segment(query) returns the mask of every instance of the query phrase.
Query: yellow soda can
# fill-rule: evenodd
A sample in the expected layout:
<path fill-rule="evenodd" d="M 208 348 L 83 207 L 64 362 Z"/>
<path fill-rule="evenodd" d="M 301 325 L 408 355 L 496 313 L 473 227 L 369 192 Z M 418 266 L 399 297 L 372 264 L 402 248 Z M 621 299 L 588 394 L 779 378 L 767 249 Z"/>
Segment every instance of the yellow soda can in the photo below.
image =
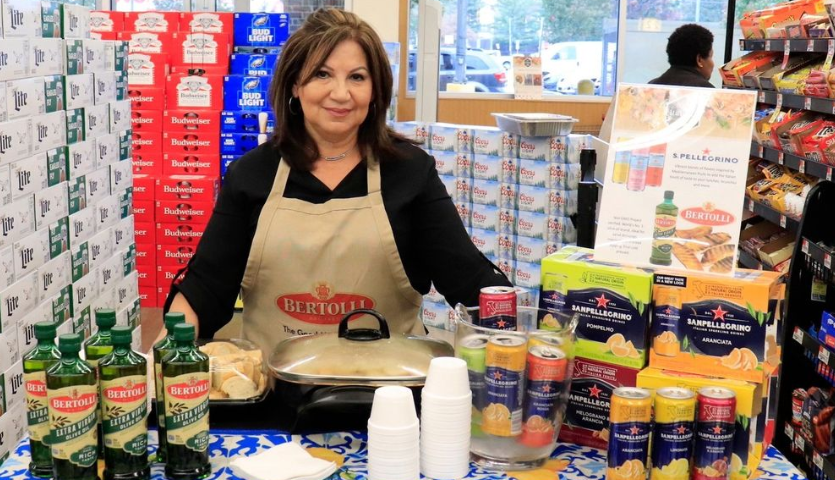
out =
<path fill-rule="evenodd" d="M 690 480 L 690 459 L 692 455 L 693 446 L 696 404 L 696 395 L 690 390 L 685 388 L 670 387 L 659 389 L 656 393 L 654 406 L 655 418 L 652 439 L 652 461 L 651 480 Z"/>
<path fill-rule="evenodd" d="M 485 372 L 486 398 L 486 405 L 482 412 L 482 433 L 498 436 L 508 437 L 520 435 L 522 431 L 523 404 L 525 389 L 525 375 L 527 352 L 527 341 L 525 337 L 520 335 L 495 335 L 490 337 L 486 347 Z"/>
<path fill-rule="evenodd" d="M 646 468 L 649 451 L 649 442 L 651 430 L 652 400 L 650 392 L 645 389 L 629 387 L 623 387 L 613 390 L 610 406 L 610 437 L 608 445 L 608 463 L 606 475 L 607 480 L 644 480 L 646 476 Z"/>

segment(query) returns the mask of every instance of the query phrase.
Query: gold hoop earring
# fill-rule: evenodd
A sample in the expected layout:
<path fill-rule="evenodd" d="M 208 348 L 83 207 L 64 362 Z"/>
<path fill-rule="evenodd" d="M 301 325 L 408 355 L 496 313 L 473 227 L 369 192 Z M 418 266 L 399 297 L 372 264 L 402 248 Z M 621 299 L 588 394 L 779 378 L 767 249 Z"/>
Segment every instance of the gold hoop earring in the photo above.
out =
<path fill-rule="evenodd" d="M 288 102 L 288 111 L 293 115 L 298 115 L 299 113 L 299 111 L 293 111 L 292 104 L 293 100 L 297 98 L 298 97 L 295 97 L 291 96 Z"/>

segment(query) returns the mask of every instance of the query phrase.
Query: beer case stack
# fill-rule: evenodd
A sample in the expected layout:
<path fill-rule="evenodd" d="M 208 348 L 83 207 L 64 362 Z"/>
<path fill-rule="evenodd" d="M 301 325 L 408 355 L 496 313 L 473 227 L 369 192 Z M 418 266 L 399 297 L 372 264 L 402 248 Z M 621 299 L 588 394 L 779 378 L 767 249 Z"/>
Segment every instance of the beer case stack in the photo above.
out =
<path fill-rule="evenodd" d="M 222 115 L 221 152 L 221 177 L 225 176 L 228 166 L 244 154 L 267 141 L 274 131 L 275 125 L 275 118 L 268 94 L 269 88 L 281 49 L 289 36 L 289 16 L 285 14 L 251 13 L 234 13 L 235 32 L 230 74 L 224 78 L 225 95 Z"/>
<path fill-rule="evenodd" d="M 89 337 L 93 312 L 101 307 L 117 310 L 120 324 L 133 326 L 136 340 L 141 334 L 132 209 L 132 171 L 130 161 L 130 103 L 127 97 L 127 47 L 122 41 L 90 39 L 90 8 L 82 4 L 5 0 L 0 3 L 3 18 L 0 45 L 0 113 L 0 302 L 4 306 L 0 318 L 0 399 L 0 457 L 25 434 L 25 396 L 21 358 L 36 346 L 32 326 L 40 321 L 56 322 L 60 334 L 77 332 Z"/>
<path fill-rule="evenodd" d="M 214 205 L 221 166 L 221 113 L 223 102 L 224 76 L 228 73 L 233 30 L 233 13 L 211 13 L 147 12 L 126 13 L 102 11 L 93 13 L 95 33 L 104 38 L 114 37 L 129 42 L 128 80 L 132 112 L 133 169 L 138 187 L 134 200 L 140 292 L 143 307 L 163 306 L 175 274 L 188 263 L 205 228 Z M 193 189 L 210 193 L 193 195 L 184 191 Z"/>

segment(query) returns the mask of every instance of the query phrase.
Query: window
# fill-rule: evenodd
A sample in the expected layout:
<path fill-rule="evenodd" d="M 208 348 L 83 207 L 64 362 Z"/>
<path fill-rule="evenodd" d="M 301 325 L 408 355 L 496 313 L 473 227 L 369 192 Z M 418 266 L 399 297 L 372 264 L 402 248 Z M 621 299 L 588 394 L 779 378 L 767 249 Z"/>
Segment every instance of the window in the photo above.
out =
<path fill-rule="evenodd" d="M 119 11 L 150 11 L 154 10 L 161 11 L 180 11 L 184 10 L 185 0 L 116 0 L 114 10 Z"/>
<path fill-rule="evenodd" d="M 513 93 L 510 72 L 513 54 L 541 55 L 543 59 L 543 86 L 546 93 L 553 95 L 575 95 L 579 80 L 589 79 L 594 83 L 596 95 L 610 95 L 614 88 L 616 65 L 618 0 L 467 0 L 466 22 L 467 31 L 461 36 L 466 45 L 465 82 L 473 86 L 476 92 L 493 93 Z M 454 69 L 457 41 L 461 32 L 457 32 L 458 0 L 440 0 L 444 8 L 442 22 L 440 44 L 442 57 L 450 56 L 449 62 L 442 58 L 439 90 L 446 91 L 448 83 L 457 83 Z M 408 47 L 409 57 L 407 89 L 414 92 L 416 81 L 416 64 L 414 60 L 417 50 L 418 0 L 411 0 Z"/>
<path fill-rule="evenodd" d="M 744 13 L 762 9 L 773 6 L 778 2 L 768 1 L 770 0 L 736 0 L 735 21 L 733 33 L 733 42 L 731 48 L 731 54 L 730 58 L 732 59 L 741 57 L 745 52 L 741 51 L 739 47 L 739 41 L 741 38 L 741 31 L 738 23 Z M 725 62 L 722 62 L 717 61 L 717 65 L 720 65 Z"/>

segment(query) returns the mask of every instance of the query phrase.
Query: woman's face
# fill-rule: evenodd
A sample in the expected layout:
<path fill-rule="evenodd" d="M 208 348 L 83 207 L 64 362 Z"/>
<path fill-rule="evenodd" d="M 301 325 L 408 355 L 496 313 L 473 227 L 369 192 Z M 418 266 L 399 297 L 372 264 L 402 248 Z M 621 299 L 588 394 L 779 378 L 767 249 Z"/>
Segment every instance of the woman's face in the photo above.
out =
<path fill-rule="evenodd" d="M 707 57 L 697 56 L 697 67 L 699 71 L 705 78 L 709 80 L 712 75 L 714 68 L 713 49 L 711 49 Z"/>
<path fill-rule="evenodd" d="M 306 85 L 294 85 L 293 94 L 299 98 L 304 115 L 306 129 L 316 141 L 322 140 L 336 142 L 357 134 L 360 126 L 366 118 L 372 98 L 372 81 L 364 52 L 358 43 L 352 40 L 346 40 L 336 46 L 321 68 Z"/>

